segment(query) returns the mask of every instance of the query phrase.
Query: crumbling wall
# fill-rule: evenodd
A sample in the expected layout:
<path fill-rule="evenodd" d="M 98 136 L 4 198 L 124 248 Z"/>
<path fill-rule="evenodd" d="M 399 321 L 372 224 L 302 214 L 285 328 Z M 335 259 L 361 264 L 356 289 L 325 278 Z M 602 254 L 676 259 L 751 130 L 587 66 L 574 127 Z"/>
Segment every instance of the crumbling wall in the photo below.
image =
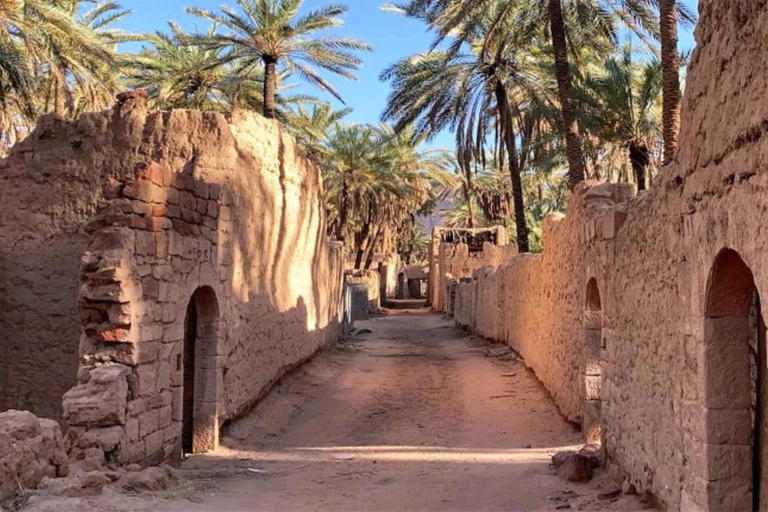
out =
<path fill-rule="evenodd" d="M 484 228 L 457 228 L 435 227 L 432 231 L 429 250 L 427 294 L 428 304 L 434 309 L 444 311 L 444 296 L 445 285 L 444 276 L 450 273 L 441 267 L 443 260 L 441 250 L 443 244 L 456 245 L 466 245 L 470 241 L 473 245 L 473 252 L 483 253 L 486 245 L 505 246 L 508 242 L 508 234 L 504 226 L 495 226 Z M 465 272 L 466 275 L 452 276 L 457 279 L 471 276 L 471 269 Z M 494 264 L 489 261 L 481 264 Z M 470 252 L 469 246 L 466 254 Z"/>
<path fill-rule="evenodd" d="M 10 410 L 0 413 L 0 503 L 18 494 L 36 488 L 43 478 L 63 477 L 67 475 L 69 466 L 65 446 L 59 425 L 54 420 L 40 419 L 27 411 Z"/>
<path fill-rule="evenodd" d="M 441 290 L 434 298 L 433 307 L 447 313 L 449 308 L 446 295 L 441 292 L 446 289 L 448 278 L 458 280 L 471 277 L 474 270 L 485 266 L 495 267 L 506 263 L 518 253 L 516 247 L 508 245 L 496 245 L 489 243 L 483 243 L 483 251 L 471 252 L 466 244 L 457 244 L 443 243 L 439 246 L 437 267 L 439 271 L 434 275 L 430 272 L 430 280 L 435 279 L 435 288 Z"/>
<path fill-rule="evenodd" d="M 195 429 L 194 452 L 214 446 L 220 424 L 245 412 L 285 371 L 311 356 L 320 347 L 338 337 L 342 263 L 342 247 L 327 242 L 319 171 L 299 156 L 294 141 L 275 124 L 254 114 L 240 113 L 228 119 L 219 114 L 192 111 L 148 112 L 141 94 L 124 95 L 112 112 L 89 114 L 72 124 L 48 116 L 5 163 L 9 201 L 42 171 L 50 174 L 59 196 L 42 186 L 40 201 L 29 198 L 33 212 L 45 199 L 53 210 L 65 212 L 82 257 L 75 266 L 64 261 L 50 262 L 64 278 L 47 293 L 62 303 L 71 301 L 78 306 L 74 315 L 56 320 L 77 336 L 64 339 L 47 324 L 25 326 L 44 343 L 52 338 L 76 353 L 80 334 L 80 359 L 50 359 L 35 351 L 37 344 L 25 348 L 36 365 L 57 367 L 69 388 L 63 406 L 77 456 L 106 457 L 119 463 L 138 462 L 147 465 L 179 454 L 182 439 L 183 347 L 190 330 L 190 303 L 196 307 Z M 32 235 L 38 230 L 51 233 L 52 240 L 65 237 L 57 218 L 39 217 L 10 228 L 28 234 L 27 245 L 42 253 L 48 238 Z M 27 301 L 25 309 L 35 309 L 33 297 L 3 290 L 13 301 Z M 24 259 L 14 248 L 2 256 L 7 263 Z M 83 208 L 74 209 L 68 199 L 82 198 Z M 18 318 L 8 314 L 3 321 L 17 327 Z"/>

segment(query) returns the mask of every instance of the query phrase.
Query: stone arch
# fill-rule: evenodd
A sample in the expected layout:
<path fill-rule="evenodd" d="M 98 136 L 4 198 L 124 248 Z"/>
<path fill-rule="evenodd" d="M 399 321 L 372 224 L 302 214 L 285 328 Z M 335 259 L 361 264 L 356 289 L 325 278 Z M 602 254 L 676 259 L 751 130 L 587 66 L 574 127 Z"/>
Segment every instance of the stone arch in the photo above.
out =
<path fill-rule="evenodd" d="M 182 371 L 182 427 L 181 446 L 183 454 L 192 454 L 213 450 L 218 446 L 219 434 L 218 394 L 220 389 L 221 371 L 219 363 L 221 346 L 219 308 L 215 292 L 210 286 L 202 286 L 194 292 L 188 304 L 185 318 L 183 347 L 177 361 L 177 369 Z"/>
<path fill-rule="evenodd" d="M 592 278 L 587 282 L 584 318 L 584 373 L 585 399 L 582 417 L 582 427 L 586 442 L 598 444 L 601 442 L 601 420 L 602 352 L 604 348 L 603 335 L 603 310 L 600 292 L 596 279 Z"/>
<path fill-rule="evenodd" d="M 724 249 L 716 257 L 709 274 L 706 294 L 704 336 L 704 362 L 706 425 L 706 475 L 708 494 L 708 508 L 714 510 L 761 510 L 765 509 L 767 486 L 761 482 L 766 450 L 761 440 L 765 438 L 765 326 L 762 316 L 759 295 L 752 271 L 735 250 Z"/>

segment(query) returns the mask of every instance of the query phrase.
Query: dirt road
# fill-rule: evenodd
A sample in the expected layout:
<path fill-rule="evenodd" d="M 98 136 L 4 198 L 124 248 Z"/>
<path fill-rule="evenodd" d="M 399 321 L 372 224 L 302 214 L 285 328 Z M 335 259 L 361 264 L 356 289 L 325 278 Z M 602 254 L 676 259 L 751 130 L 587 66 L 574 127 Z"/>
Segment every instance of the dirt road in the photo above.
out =
<path fill-rule="evenodd" d="M 560 416 L 548 395 L 524 365 L 501 347 L 461 333 L 439 316 L 422 310 L 405 312 L 357 324 L 373 331 L 317 358 L 280 384 L 253 413 L 229 428 L 218 453 L 191 458 L 181 471 L 195 483 L 195 493 L 187 500 L 161 504 L 158 511 L 329 510 L 552 510 L 565 507 L 638 509 L 647 508 L 636 498 L 624 498 L 619 504 L 594 499 L 613 484 L 603 475 L 590 485 L 573 486 L 558 479 L 548 462 L 554 452 L 580 443 L 580 434 Z"/>
<path fill-rule="evenodd" d="M 208 511 L 225 512 L 289 510 L 355 511 L 500 510 L 641 510 L 651 507 L 635 495 L 599 500 L 598 495 L 616 487 L 601 469 L 590 484 L 573 485 L 559 479 L 549 463 L 552 453 L 579 445 L 582 435 L 561 417 L 543 387 L 507 347 L 491 344 L 454 329 L 452 322 L 425 310 L 412 310 L 356 324 L 372 331 L 323 353 L 281 382 L 251 413 L 225 430 L 220 450 L 186 460 L 179 471 L 180 483 L 171 491 L 153 495 L 131 493 L 117 483 L 109 493 L 93 498 L 31 500 L 31 509 L 46 512 L 93 511 Z"/>

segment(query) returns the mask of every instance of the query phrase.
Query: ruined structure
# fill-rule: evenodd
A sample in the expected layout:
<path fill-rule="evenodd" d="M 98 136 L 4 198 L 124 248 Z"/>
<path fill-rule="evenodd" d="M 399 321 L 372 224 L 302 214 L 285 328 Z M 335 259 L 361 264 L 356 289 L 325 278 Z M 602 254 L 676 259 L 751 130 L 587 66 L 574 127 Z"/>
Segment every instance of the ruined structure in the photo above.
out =
<path fill-rule="evenodd" d="M 762 305 L 768 293 L 768 242 L 762 220 L 768 207 L 768 101 L 768 52 L 768 9 L 762 0 L 701 1 L 696 47 L 688 73 L 679 152 L 675 162 L 662 170 L 655 188 L 636 198 L 622 185 L 584 186 L 573 196 L 565 219 L 551 219 L 544 225 L 544 255 L 519 255 L 507 266 L 477 272 L 475 282 L 460 288 L 460 321 L 517 349 L 569 419 L 583 422 L 588 437 L 600 432 L 609 468 L 643 491 L 652 492 L 668 509 L 699 510 L 764 510 L 768 501 L 765 326 Z M 480 313 L 490 308 L 500 311 L 498 323 Z"/>
<path fill-rule="evenodd" d="M 450 279 L 458 280 L 471 276 L 474 269 L 488 265 L 499 265 L 507 261 L 517 252 L 515 248 L 507 245 L 508 237 L 506 230 L 502 225 L 488 228 L 434 228 L 429 249 L 428 303 L 435 309 L 445 311 L 452 308 L 452 304 L 446 304 L 447 297 L 445 291 Z"/>
<path fill-rule="evenodd" d="M 76 123 L 45 116 L 31 135 L 0 166 L 0 351 L 0 409 L 25 408 L 56 419 L 64 393 L 63 410 L 75 458 L 147 465 L 216 446 L 219 425 L 247 411 L 278 377 L 338 337 L 343 255 L 339 244 L 328 244 L 319 171 L 298 155 L 295 142 L 274 123 L 254 114 L 236 113 L 229 119 L 220 114 L 191 111 L 149 112 L 141 93 L 124 94 L 112 111 L 84 115 Z"/>

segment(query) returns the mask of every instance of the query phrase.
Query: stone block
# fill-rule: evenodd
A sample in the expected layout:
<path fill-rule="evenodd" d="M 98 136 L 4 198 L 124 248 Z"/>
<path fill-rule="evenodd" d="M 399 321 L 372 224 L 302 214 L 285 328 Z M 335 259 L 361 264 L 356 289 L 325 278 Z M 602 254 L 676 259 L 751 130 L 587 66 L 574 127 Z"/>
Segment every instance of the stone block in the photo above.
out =
<path fill-rule="evenodd" d="M 141 413 L 138 417 L 139 421 L 139 434 L 141 438 L 144 438 L 150 434 L 159 430 L 160 426 L 160 413 L 158 409 L 152 409 Z"/>
<path fill-rule="evenodd" d="M 217 402 L 219 391 L 223 389 L 223 381 L 222 372 L 215 368 L 207 368 L 205 369 L 198 369 L 195 373 L 195 399 L 204 402 Z"/>
<path fill-rule="evenodd" d="M 178 205 L 180 200 L 179 193 L 178 189 L 172 188 L 168 188 L 166 191 L 166 205 Z"/>
<path fill-rule="evenodd" d="M 172 267 L 166 263 L 162 265 L 155 265 L 152 270 L 152 273 L 155 278 L 161 281 L 167 281 L 171 279 L 174 272 Z"/>
<path fill-rule="evenodd" d="M 599 361 L 601 358 L 602 348 L 601 350 L 602 342 L 602 336 L 603 332 L 602 329 L 584 329 L 585 338 L 584 347 L 585 357 L 587 361 Z"/>
<path fill-rule="evenodd" d="M 173 219 L 173 229 L 180 234 L 186 237 L 192 237 L 196 236 L 200 234 L 200 227 L 198 224 L 178 219 Z"/>
<path fill-rule="evenodd" d="M 749 348 L 747 342 L 739 342 L 735 343 L 709 343 L 704 347 L 706 364 L 704 375 L 706 385 L 705 402 L 707 407 L 713 409 L 719 408 L 730 409 L 749 406 L 751 389 L 749 366 Z"/>
<path fill-rule="evenodd" d="M 63 398 L 63 416 L 71 426 L 104 427 L 125 424 L 128 389 L 127 377 L 131 372 L 129 367 L 118 364 L 113 364 L 95 368 L 89 372 L 87 382 L 76 386 L 68 391 Z"/>
<path fill-rule="evenodd" d="M 150 342 L 161 341 L 163 336 L 163 330 L 164 326 L 160 324 L 153 325 L 148 323 L 145 323 L 136 328 L 139 330 L 140 336 L 139 340 L 142 342 Z"/>
<path fill-rule="evenodd" d="M 210 217 L 214 219 L 218 218 L 219 214 L 219 206 L 217 202 L 213 201 L 208 201 L 207 204 L 205 214 Z"/>
<path fill-rule="evenodd" d="M 143 180 L 150 181 L 155 184 L 162 187 L 171 187 L 173 180 L 173 172 L 167 168 L 155 162 L 145 162 L 137 165 L 134 171 L 134 178 L 137 180 Z"/>
<path fill-rule="evenodd" d="M 132 442 L 136 441 L 140 439 L 140 435 L 139 420 L 137 417 L 127 419 L 125 429 L 126 438 L 128 442 Z"/>
<path fill-rule="evenodd" d="M 602 382 L 602 377 L 598 375 L 599 376 L 589 376 L 589 375 L 585 377 L 586 399 L 589 400 L 599 400 L 601 396 Z"/>
<path fill-rule="evenodd" d="M 186 191 L 181 191 L 179 197 L 179 203 L 181 207 L 183 216 L 184 210 L 191 211 L 196 211 L 197 204 L 197 200 L 194 195 L 190 192 Z"/>
<path fill-rule="evenodd" d="M 138 441 L 127 443 L 123 443 L 120 447 L 120 451 L 118 455 L 118 462 L 123 465 L 126 465 L 132 463 L 137 463 L 143 461 L 146 457 L 145 444 L 143 439 L 136 440 Z"/>
<path fill-rule="evenodd" d="M 742 408 L 740 409 L 710 409 L 706 411 L 706 441 L 712 445 L 722 444 L 725 445 L 747 445 L 751 444 L 752 416 L 749 408 Z"/>
<path fill-rule="evenodd" d="M 160 232 L 169 230 L 173 228 L 173 222 L 169 218 L 163 217 L 154 217 L 147 219 L 147 229 L 153 232 Z"/>
<path fill-rule="evenodd" d="M 712 480 L 725 480 L 734 479 L 751 482 L 752 454 L 752 449 L 751 445 L 744 445 L 710 444 L 706 446 L 707 460 L 707 477 Z"/>
<path fill-rule="evenodd" d="M 126 434 L 126 430 L 121 426 L 112 426 L 114 427 L 93 428 L 86 431 L 77 441 L 77 446 L 82 449 L 96 447 L 107 453 L 111 452 L 119 446 Z"/>
<path fill-rule="evenodd" d="M 183 387 L 179 386 L 171 388 L 172 398 L 172 420 L 177 422 L 181 422 L 183 418 Z"/>
<path fill-rule="evenodd" d="M 164 429 L 168 427 L 172 424 L 172 406 L 168 405 L 159 409 L 159 423 L 160 429 Z"/>
<path fill-rule="evenodd" d="M 154 394 L 157 390 L 157 385 L 156 362 L 139 366 L 135 369 L 136 383 L 136 393 L 140 396 L 148 396 Z"/>
<path fill-rule="evenodd" d="M 155 255 L 157 259 L 162 260 L 168 258 L 169 254 L 169 239 L 167 233 L 155 233 L 155 244 L 156 250 Z"/>
<path fill-rule="evenodd" d="M 145 439 L 145 448 L 148 464 L 153 465 L 159 464 L 164 458 L 165 454 L 162 448 L 163 444 L 163 431 L 156 431 L 149 435 Z"/>
<path fill-rule="evenodd" d="M 171 377 L 171 372 L 172 368 L 170 362 L 166 361 L 161 361 L 157 363 L 157 389 L 159 390 L 166 389 L 170 387 Z"/>
<path fill-rule="evenodd" d="M 165 201 L 166 197 L 165 189 L 149 181 L 142 180 L 128 181 L 123 188 L 123 195 L 126 197 L 139 200 L 148 203 L 162 203 Z"/>
<path fill-rule="evenodd" d="M 200 180 L 195 180 L 193 183 L 192 190 L 195 196 L 204 200 L 207 200 L 209 196 L 209 189 L 208 185 L 204 182 Z"/>
<path fill-rule="evenodd" d="M 163 217 L 167 215 L 167 208 L 165 204 L 153 204 L 149 215 L 155 217 Z"/>

